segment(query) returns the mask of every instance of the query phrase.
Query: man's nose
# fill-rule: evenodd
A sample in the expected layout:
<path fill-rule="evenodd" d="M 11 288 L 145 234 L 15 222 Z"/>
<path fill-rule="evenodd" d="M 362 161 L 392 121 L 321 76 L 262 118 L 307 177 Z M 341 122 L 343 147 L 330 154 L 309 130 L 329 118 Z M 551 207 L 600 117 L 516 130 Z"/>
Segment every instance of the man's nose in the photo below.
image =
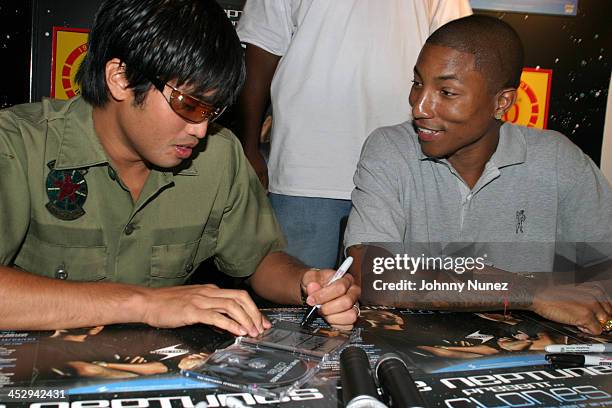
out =
<path fill-rule="evenodd" d="M 429 92 L 425 90 L 421 90 L 414 95 L 412 99 L 412 113 L 414 118 L 429 118 L 433 116 L 433 105 L 434 107 L 433 95 Z"/>
<path fill-rule="evenodd" d="M 187 130 L 188 134 L 194 136 L 199 139 L 203 139 L 206 135 L 208 127 L 209 122 L 208 121 L 204 121 L 200 123 L 190 123 Z"/>

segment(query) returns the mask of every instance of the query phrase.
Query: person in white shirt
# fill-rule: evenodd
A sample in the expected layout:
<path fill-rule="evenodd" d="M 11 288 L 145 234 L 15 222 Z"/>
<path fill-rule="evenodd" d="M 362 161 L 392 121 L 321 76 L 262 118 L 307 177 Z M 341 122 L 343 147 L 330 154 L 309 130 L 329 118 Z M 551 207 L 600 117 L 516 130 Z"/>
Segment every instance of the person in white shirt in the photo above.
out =
<path fill-rule="evenodd" d="M 269 197 L 288 242 L 287 251 L 313 267 L 332 267 L 336 262 L 339 245 L 341 219 L 349 215 L 352 180 L 363 142 L 369 133 L 380 126 L 399 123 L 409 119 L 410 109 L 408 102 L 411 73 L 420 49 L 429 35 L 444 23 L 471 13 L 468 0 L 391 0 L 379 1 L 363 0 L 339 1 L 317 0 L 247 0 L 238 28 L 239 37 L 246 46 L 247 80 L 240 99 L 241 113 L 239 133 L 242 139 L 246 155 L 270 193 Z M 264 113 L 271 96 L 273 115 L 270 158 L 267 164 L 259 151 L 259 136 Z"/>

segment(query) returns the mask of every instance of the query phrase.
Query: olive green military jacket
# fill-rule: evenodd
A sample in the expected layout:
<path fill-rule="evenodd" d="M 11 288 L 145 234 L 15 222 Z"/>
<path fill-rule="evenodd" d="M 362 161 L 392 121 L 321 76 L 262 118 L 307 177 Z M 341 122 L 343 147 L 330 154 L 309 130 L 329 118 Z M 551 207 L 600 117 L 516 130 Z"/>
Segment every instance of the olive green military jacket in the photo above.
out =
<path fill-rule="evenodd" d="M 137 202 L 133 202 L 129 191 L 122 183 L 107 157 L 94 131 L 91 106 L 78 96 L 69 101 L 45 100 L 40 103 L 20 105 L 0 112 L 0 263 L 45 276 L 71 280 L 94 281 L 107 280 L 155 287 L 182 284 L 205 258 L 213 257 L 219 269 L 232 276 L 244 277 L 252 274 L 263 257 L 284 247 L 284 240 L 267 199 L 236 138 L 228 130 L 211 125 L 208 135 L 195 152 L 193 160 L 174 170 L 152 170 Z"/>

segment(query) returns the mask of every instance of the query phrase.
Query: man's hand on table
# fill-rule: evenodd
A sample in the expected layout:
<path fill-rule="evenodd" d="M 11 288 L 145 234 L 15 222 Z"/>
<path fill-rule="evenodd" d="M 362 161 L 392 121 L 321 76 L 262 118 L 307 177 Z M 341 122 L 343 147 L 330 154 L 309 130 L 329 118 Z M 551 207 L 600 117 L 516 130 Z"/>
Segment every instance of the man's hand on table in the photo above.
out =
<path fill-rule="evenodd" d="M 557 322 L 576 326 L 581 330 L 587 333 L 597 335 L 601 334 L 603 323 L 612 318 L 612 299 L 609 292 L 600 283 L 586 283 L 577 285 L 570 284 L 553 286 L 540 291 L 535 295 L 530 309 L 543 317 Z"/>
<path fill-rule="evenodd" d="M 351 329 L 359 315 L 357 307 L 355 307 L 361 293 L 360 287 L 355 284 L 354 279 L 351 275 L 347 273 L 340 279 L 328 286 L 325 286 L 336 271 L 329 269 L 318 270 L 314 269 L 310 269 L 303 274 L 301 284 L 308 295 L 307 302 L 308 306 L 320 305 L 319 314 L 331 325 L 336 328 L 343 329 Z"/>
<path fill-rule="evenodd" d="M 230 332 L 235 335 L 247 335 L 255 337 L 271 326 L 270 322 L 259 310 L 247 292 L 242 290 L 219 289 L 216 285 L 209 284 L 205 285 L 190 285 L 151 289 L 146 292 L 143 322 L 155 327 L 171 328 L 200 323 L 212 325 Z"/>

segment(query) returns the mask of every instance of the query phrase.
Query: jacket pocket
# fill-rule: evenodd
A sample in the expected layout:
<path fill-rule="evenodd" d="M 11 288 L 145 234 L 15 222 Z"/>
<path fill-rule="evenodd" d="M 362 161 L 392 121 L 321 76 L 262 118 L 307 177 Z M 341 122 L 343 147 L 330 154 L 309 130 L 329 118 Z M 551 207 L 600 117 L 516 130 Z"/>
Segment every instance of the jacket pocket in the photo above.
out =
<path fill-rule="evenodd" d="M 106 278 L 107 247 L 102 245 L 88 245 L 84 243 L 80 246 L 52 243 L 41 239 L 33 234 L 29 234 L 26 238 L 19 253 L 14 262 L 15 266 L 25 271 L 53 278 L 80 281 L 98 281 Z"/>
<path fill-rule="evenodd" d="M 152 246 L 151 268 L 150 272 L 151 278 L 151 286 L 155 287 L 164 286 L 170 286 L 183 284 L 193 272 L 195 268 L 194 261 L 195 255 L 201 239 L 186 243 L 158 245 Z"/>

